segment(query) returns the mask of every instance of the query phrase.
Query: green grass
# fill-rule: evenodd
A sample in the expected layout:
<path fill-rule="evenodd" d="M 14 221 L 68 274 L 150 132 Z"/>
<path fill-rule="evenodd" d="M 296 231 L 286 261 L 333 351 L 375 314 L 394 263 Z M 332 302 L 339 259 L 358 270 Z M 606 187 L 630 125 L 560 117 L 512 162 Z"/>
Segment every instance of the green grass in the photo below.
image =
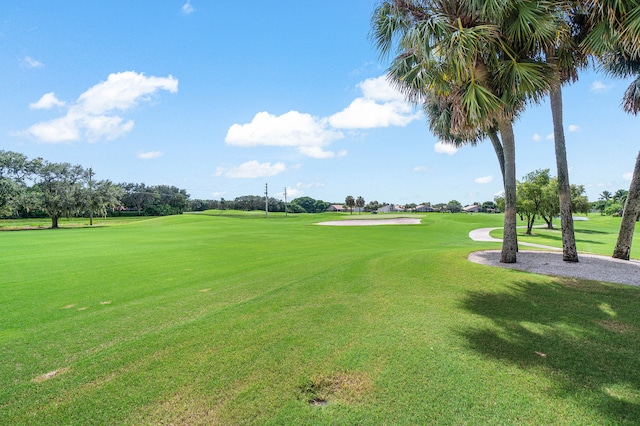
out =
<path fill-rule="evenodd" d="M 582 252 L 611 256 L 616 243 L 621 220 L 621 217 L 602 216 L 598 214 L 591 214 L 585 217 L 589 220 L 578 220 L 574 221 L 574 226 L 577 249 Z M 555 247 L 562 248 L 562 236 L 560 226 L 559 219 L 554 220 L 554 229 L 547 229 L 544 221 L 542 224 L 536 223 L 536 227 L 532 228 L 532 235 L 526 235 L 524 228 L 518 228 L 518 241 L 535 243 Z M 640 242 L 637 242 L 634 247 L 632 244 L 631 258 L 636 259 L 640 259 Z M 502 238 L 503 230 L 498 229 L 491 232 L 491 235 L 497 238 Z M 640 226 L 636 226 L 639 230 L 635 234 L 640 235 Z M 525 225 L 525 221 L 518 224 Z"/>
<path fill-rule="evenodd" d="M 322 227 L 312 223 L 325 220 L 358 218 L 356 214 L 289 215 L 225 215 L 215 211 L 97 227 L 0 233 L 0 424 L 532 424 L 639 424 L 640 416 L 640 288 L 580 280 L 554 278 L 473 264 L 465 259 L 472 250 L 498 248 L 500 244 L 471 242 L 467 235 L 472 228 L 501 226 L 502 216 L 425 214 L 421 225 L 361 227 Z"/>

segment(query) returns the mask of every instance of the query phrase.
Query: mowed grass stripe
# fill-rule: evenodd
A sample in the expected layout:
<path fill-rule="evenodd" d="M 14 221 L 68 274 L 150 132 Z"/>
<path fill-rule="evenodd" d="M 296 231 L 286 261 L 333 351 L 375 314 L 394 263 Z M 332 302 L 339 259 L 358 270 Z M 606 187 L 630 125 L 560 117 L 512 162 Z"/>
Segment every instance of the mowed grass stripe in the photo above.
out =
<path fill-rule="evenodd" d="M 0 304 L 3 314 L 0 376 L 3 423 L 57 424 L 156 424 L 163 423 L 220 424 L 433 423 L 506 424 L 631 423 L 640 418 L 636 404 L 640 379 L 635 369 L 639 352 L 638 289 L 552 278 L 470 264 L 465 258 L 472 249 L 499 247 L 490 243 L 472 243 L 467 236 L 469 229 L 499 225 L 499 215 L 425 215 L 422 226 L 320 227 L 312 222 L 343 216 L 330 215 L 258 218 L 184 215 L 104 228 L 0 234 L 3 262 L 12 277 L 2 284 Z M 29 247 L 12 244 L 11 238 L 30 238 Z M 39 261 L 26 273 L 30 249 Z M 312 398 L 327 398 L 327 405 L 319 407 L 309 403 Z M 48 379 L 32 381 L 53 370 L 60 373 Z M 605 359 L 613 364 L 602 370 Z"/>

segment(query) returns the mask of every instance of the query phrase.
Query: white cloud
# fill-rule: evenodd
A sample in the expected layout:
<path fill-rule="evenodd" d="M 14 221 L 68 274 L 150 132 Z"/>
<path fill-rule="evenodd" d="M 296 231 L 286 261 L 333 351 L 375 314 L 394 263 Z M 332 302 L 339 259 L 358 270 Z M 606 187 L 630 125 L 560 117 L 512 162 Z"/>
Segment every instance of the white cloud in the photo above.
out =
<path fill-rule="evenodd" d="M 280 116 L 276 116 L 266 112 L 261 112 L 255 115 L 251 123 L 243 124 L 235 124 L 230 127 L 225 138 L 225 142 L 230 145 L 246 147 L 259 146 L 277 146 L 296 147 L 300 153 L 315 158 L 329 158 L 334 156 L 334 152 L 322 150 L 326 146 L 336 140 L 345 137 L 342 133 L 328 128 L 326 121 L 313 116 L 295 111 L 290 111 Z"/>
<path fill-rule="evenodd" d="M 553 141 L 554 139 L 554 135 L 555 134 L 551 133 L 547 135 L 545 139 L 547 140 L 551 140 Z"/>
<path fill-rule="evenodd" d="M 194 12 L 195 10 L 192 5 L 191 5 L 189 0 L 187 0 L 187 2 L 183 5 L 181 9 L 183 14 L 190 14 Z"/>
<path fill-rule="evenodd" d="M 571 132 L 580 132 L 581 130 L 580 126 L 578 125 L 570 124 L 568 127 L 568 131 Z"/>
<path fill-rule="evenodd" d="M 223 167 L 218 167 L 216 171 L 216 176 L 222 176 L 230 178 L 254 178 L 275 176 L 285 171 L 286 167 L 283 163 L 279 162 L 272 165 L 271 163 L 259 163 L 258 161 L 252 160 L 244 163 L 236 167 L 227 168 Z"/>
<path fill-rule="evenodd" d="M 29 105 L 29 109 L 49 109 L 55 106 L 64 106 L 65 102 L 58 100 L 53 92 L 49 92 L 41 97 L 38 101 Z"/>
<path fill-rule="evenodd" d="M 35 59 L 28 56 L 27 56 L 22 59 L 22 65 L 23 67 L 32 68 L 40 68 L 44 66 L 41 62 Z"/>
<path fill-rule="evenodd" d="M 363 93 L 363 97 L 356 98 L 347 108 L 329 117 L 329 122 L 334 128 L 351 129 L 362 129 L 395 126 L 405 126 L 421 116 L 410 103 L 406 102 L 402 94 L 393 88 L 389 83 L 386 76 L 368 79 L 358 84 Z"/>
<path fill-rule="evenodd" d="M 80 95 L 76 102 L 69 106 L 65 116 L 48 121 L 35 124 L 24 132 L 42 142 L 53 143 L 75 141 L 84 137 L 90 141 L 95 141 L 101 139 L 112 140 L 130 131 L 134 125 L 133 120 L 125 120 L 113 112 L 129 110 L 142 101 L 149 101 L 152 95 L 161 90 L 166 90 L 173 93 L 178 91 L 178 80 L 170 75 L 166 78 L 158 77 L 148 77 L 141 73 L 129 71 L 109 75 L 108 80 L 97 84 Z M 52 92 L 44 95 L 36 104 L 31 104 L 31 108 L 42 108 L 55 105 L 61 106 L 65 103 L 58 100 Z"/>
<path fill-rule="evenodd" d="M 475 183 L 482 184 L 487 184 L 493 182 L 493 176 L 489 175 L 490 176 L 479 177 L 474 180 Z"/>
<path fill-rule="evenodd" d="M 630 181 L 632 180 L 633 174 L 632 172 L 627 172 L 622 175 L 623 180 Z"/>
<path fill-rule="evenodd" d="M 434 145 L 434 150 L 436 153 L 443 154 L 453 155 L 459 150 L 455 146 L 450 144 L 444 143 L 440 141 L 435 144 Z"/>
<path fill-rule="evenodd" d="M 153 151 L 145 152 L 139 151 L 136 156 L 138 159 L 147 160 L 156 159 L 164 155 L 164 152 L 160 151 Z"/>
<path fill-rule="evenodd" d="M 532 138 L 533 140 L 537 142 L 541 140 L 541 136 L 537 133 L 535 133 Z"/>
<path fill-rule="evenodd" d="M 429 172 L 430 170 L 428 167 L 424 166 L 415 166 L 413 169 L 414 172 L 421 173 Z"/>
<path fill-rule="evenodd" d="M 592 83 L 590 87 L 591 91 L 598 93 L 603 93 L 609 91 L 613 86 L 613 84 L 606 84 L 599 80 L 597 80 Z"/>

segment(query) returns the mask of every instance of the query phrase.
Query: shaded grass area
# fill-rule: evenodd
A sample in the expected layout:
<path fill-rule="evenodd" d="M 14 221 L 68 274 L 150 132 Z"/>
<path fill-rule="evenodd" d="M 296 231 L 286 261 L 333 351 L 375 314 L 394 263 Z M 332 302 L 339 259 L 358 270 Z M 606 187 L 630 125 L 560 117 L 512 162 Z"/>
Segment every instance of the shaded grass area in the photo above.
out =
<path fill-rule="evenodd" d="M 621 217 L 601 216 L 597 214 L 588 215 L 588 220 L 578 220 L 574 221 L 576 244 L 578 250 L 589 253 L 611 256 L 617 239 Z M 559 222 L 557 219 L 554 224 L 555 229 L 548 229 L 546 227 L 535 227 L 532 231 L 532 235 L 526 235 L 524 229 L 518 228 L 518 240 L 524 242 L 528 242 L 557 247 L 562 247 L 562 236 Z M 636 259 L 640 259 L 640 250 L 637 249 L 640 232 L 640 226 L 636 226 L 634 242 L 637 244 L 632 245 L 631 258 Z M 502 238 L 503 233 L 503 229 L 497 229 L 491 232 L 492 237 Z M 519 225 L 524 225 L 524 222 L 519 222 Z"/>
<path fill-rule="evenodd" d="M 313 222 L 347 218 L 343 215 L 294 215 L 248 220 L 235 212 L 233 216 L 182 215 L 96 229 L 4 233 L 0 239 L 0 309 L 3 313 L 0 342 L 0 424 L 592 424 L 633 424 L 639 422 L 640 374 L 635 369 L 640 351 L 639 289 L 578 280 L 561 280 L 473 264 L 465 259 L 472 249 L 496 248 L 496 244 L 471 242 L 466 235 L 473 228 L 500 226 L 502 216 L 427 214 L 420 226 L 322 227 Z"/>

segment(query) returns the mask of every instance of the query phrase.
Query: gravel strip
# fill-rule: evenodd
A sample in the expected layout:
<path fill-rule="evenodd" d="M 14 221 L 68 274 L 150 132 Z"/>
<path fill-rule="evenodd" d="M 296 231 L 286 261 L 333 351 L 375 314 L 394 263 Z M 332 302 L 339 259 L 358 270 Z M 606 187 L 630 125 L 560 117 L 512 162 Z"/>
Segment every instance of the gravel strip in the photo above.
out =
<path fill-rule="evenodd" d="M 519 251 L 517 255 L 517 262 L 513 264 L 500 263 L 501 250 L 490 250 L 488 251 L 480 251 L 471 253 L 467 258 L 472 262 L 481 264 L 525 271 L 539 274 L 587 279 L 597 281 L 640 286 L 640 261 L 634 260 L 626 261 L 609 257 L 587 254 L 579 254 L 579 263 L 563 262 L 561 253 L 538 251 Z"/>

